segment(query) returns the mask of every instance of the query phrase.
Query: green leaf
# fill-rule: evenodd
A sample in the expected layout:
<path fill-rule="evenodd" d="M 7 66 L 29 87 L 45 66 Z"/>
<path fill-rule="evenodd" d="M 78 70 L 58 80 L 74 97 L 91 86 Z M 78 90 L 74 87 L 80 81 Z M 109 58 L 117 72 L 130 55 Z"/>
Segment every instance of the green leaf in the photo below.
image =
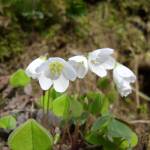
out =
<path fill-rule="evenodd" d="M 90 104 L 88 107 L 88 109 L 92 114 L 96 115 L 100 114 L 103 115 L 108 113 L 109 109 L 109 101 L 103 94 L 92 92 L 91 92 L 87 94 L 87 97 Z"/>
<path fill-rule="evenodd" d="M 108 115 L 104 116 L 103 116 L 97 119 L 93 125 L 91 130 L 94 131 L 101 131 L 107 127 L 108 127 L 109 122 L 111 121 L 112 117 Z"/>
<path fill-rule="evenodd" d="M 66 118 L 68 116 L 69 110 L 69 103 L 68 96 L 65 94 L 55 99 L 52 104 L 52 109 L 53 113 L 57 116 Z"/>
<path fill-rule="evenodd" d="M 98 133 L 94 133 L 93 132 L 89 133 L 87 136 L 86 134 L 85 140 L 89 143 L 94 145 L 98 145 L 103 146 L 104 150 L 115 150 L 116 148 L 116 147 L 115 143 L 113 143 L 106 139 L 105 138 L 103 135 L 99 135 Z"/>
<path fill-rule="evenodd" d="M 0 128 L 7 129 L 12 129 L 16 128 L 16 120 L 13 116 L 9 115 L 10 116 L 5 116 L 1 118 L 0 119 Z"/>
<path fill-rule="evenodd" d="M 79 118 L 76 118 L 79 120 L 76 120 L 80 122 L 80 125 L 84 125 L 87 121 L 89 116 L 89 113 L 87 112 L 83 112 Z"/>
<path fill-rule="evenodd" d="M 72 117 L 80 117 L 83 112 L 83 107 L 81 103 L 77 100 L 76 101 L 73 97 L 71 100 L 70 98 L 70 112 Z"/>
<path fill-rule="evenodd" d="M 109 121 L 108 130 L 108 134 L 111 135 L 111 136 L 116 138 L 121 137 L 125 139 L 129 139 L 130 141 L 130 136 L 132 133 L 131 129 L 126 125 L 123 123 L 115 119 L 112 119 L 110 123 Z"/>
<path fill-rule="evenodd" d="M 107 141 L 106 143 L 109 142 L 112 144 L 116 145 L 116 146 L 121 148 L 119 149 L 126 149 L 134 147 L 137 144 L 138 140 L 137 135 L 124 123 L 114 118 L 110 115 L 106 115 L 101 117 L 96 120 L 91 129 L 90 136 L 88 134 L 88 139 L 91 139 L 91 141 L 95 141 L 101 144 L 101 140 L 97 140 L 95 137 L 95 136 L 99 136 Z M 103 145 L 105 148 L 107 144 L 105 145 L 103 141 Z"/>
<path fill-rule="evenodd" d="M 120 149 L 124 149 L 125 150 L 130 147 L 135 147 L 136 146 L 138 142 L 138 138 L 136 134 L 134 133 L 131 134 L 131 140 L 129 145 L 129 142 L 126 140 L 125 140 L 121 143 L 120 148 Z"/>
<path fill-rule="evenodd" d="M 99 114 L 100 112 L 101 106 L 101 102 L 100 98 L 101 100 L 101 95 L 99 93 L 91 92 L 87 94 L 88 102 L 89 100 L 90 105 L 88 105 L 88 107 L 89 111 L 93 114 Z"/>
<path fill-rule="evenodd" d="M 108 114 L 109 110 L 109 106 L 110 104 L 108 98 L 106 96 L 102 95 L 100 101 L 101 99 L 100 103 L 101 102 L 100 114 L 103 115 Z"/>
<path fill-rule="evenodd" d="M 106 95 L 109 100 L 110 103 L 112 103 L 116 101 L 117 99 L 118 101 L 118 93 L 114 87 L 112 87 L 110 91 L 109 89 L 109 91 Z"/>
<path fill-rule="evenodd" d="M 100 136 L 100 135 L 92 132 L 88 134 L 87 134 L 85 138 L 88 143 L 95 145 L 102 145 L 103 141 L 101 141 Z"/>
<path fill-rule="evenodd" d="M 15 150 L 52 150 L 52 136 L 39 124 L 34 120 L 32 119 L 30 119 L 15 130 L 10 136 L 8 140 L 8 142 L 10 149 Z"/>
<path fill-rule="evenodd" d="M 23 69 L 19 69 L 19 70 L 12 74 L 10 78 L 10 84 L 14 87 L 23 87 L 29 84 L 30 82 L 30 78 L 28 77 Z"/>
<path fill-rule="evenodd" d="M 110 81 L 109 81 L 108 77 L 103 77 L 105 78 L 100 78 L 98 81 L 97 85 L 101 90 L 101 88 L 106 90 L 107 89 L 110 87 L 111 87 Z"/>
<path fill-rule="evenodd" d="M 125 140 L 122 144 L 122 148 L 123 146 L 134 147 L 137 143 L 138 139 L 135 133 L 124 123 L 118 120 L 114 119 L 113 118 L 108 127 L 108 135 L 112 137 L 113 138 L 120 138 L 124 140 Z"/>

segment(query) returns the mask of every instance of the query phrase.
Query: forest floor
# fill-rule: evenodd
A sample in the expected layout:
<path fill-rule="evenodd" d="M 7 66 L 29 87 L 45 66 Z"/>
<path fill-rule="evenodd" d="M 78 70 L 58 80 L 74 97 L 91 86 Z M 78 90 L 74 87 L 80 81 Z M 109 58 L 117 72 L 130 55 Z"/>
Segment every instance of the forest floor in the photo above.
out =
<path fill-rule="evenodd" d="M 37 109 L 35 104 L 39 96 L 42 94 L 38 86 L 33 87 L 29 86 L 24 89 L 14 89 L 9 84 L 9 78 L 12 73 L 18 69 L 21 68 L 25 69 L 28 64 L 34 59 L 42 55 L 55 56 L 67 58 L 70 56 L 80 54 L 85 54 L 98 48 L 107 47 L 115 48 L 115 57 L 121 62 L 127 65 L 135 71 L 138 77 L 138 86 L 134 85 L 136 91 L 127 99 L 117 98 L 111 107 L 111 112 L 117 117 L 129 124 L 130 127 L 138 134 L 139 142 L 135 149 L 136 150 L 150 150 L 150 108 L 149 98 L 139 92 L 140 91 L 148 96 L 150 96 L 149 88 L 150 90 L 150 53 L 148 45 L 149 39 L 149 35 L 143 33 L 143 32 L 139 26 L 142 26 L 149 33 L 149 21 L 145 22 L 138 16 L 126 19 L 126 24 L 123 26 L 122 20 L 109 22 L 110 20 L 109 10 L 105 10 L 103 14 L 97 15 L 102 6 L 101 5 L 94 11 L 94 6 L 90 6 L 88 14 L 85 18 L 80 18 L 79 22 L 71 23 L 69 22 L 62 25 L 56 24 L 49 28 L 52 30 L 47 30 L 46 36 L 33 29 L 32 32 L 27 34 L 23 40 L 23 51 L 18 54 L 12 55 L 0 62 L 0 116 L 11 114 L 17 115 L 17 121 L 18 125 L 22 123 L 29 118 L 33 117 L 40 120 L 42 114 L 41 110 Z M 88 91 L 100 90 L 96 83 L 98 78 L 88 75 L 84 82 L 79 81 L 80 89 L 75 88 L 75 91 L 81 94 Z M 7 143 L 7 138 L 10 133 L 5 133 L 0 128 L 0 150 L 8 150 Z M 73 31 L 74 26 L 80 28 L 80 32 Z M 71 92 L 73 87 L 69 87 Z M 34 97 L 32 92 L 34 89 Z M 142 52 L 139 50 L 144 49 Z M 140 40 L 144 38 L 142 42 Z M 95 84 L 92 84 L 94 80 Z M 137 104 L 139 100 L 140 104 Z M 107 24 L 104 22 L 107 21 Z"/>

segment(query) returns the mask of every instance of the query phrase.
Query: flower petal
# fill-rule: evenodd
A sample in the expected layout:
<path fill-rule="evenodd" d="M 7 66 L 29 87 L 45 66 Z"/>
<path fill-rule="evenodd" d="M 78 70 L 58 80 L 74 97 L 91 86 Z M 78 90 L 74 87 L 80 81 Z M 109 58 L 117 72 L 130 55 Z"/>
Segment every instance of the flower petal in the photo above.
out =
<path fill-rule="evenodd" d="M 53 83 L 54 89 L 58 92 L 63 92 L 68 88 L 69 84 L 69 80 L 67 79 L 66 79 L 62 74 L 58 79 L 53 81 Z"/>
<path fill-rule="evenodd" d="M 77 74 L 78 78 L 79 78 L 83 79 L 87 73 L 88 71 L 84 66 L 80 66 L 77 72 Z"/>
<path fill-rule="evenodd" d="M 109 56 L 107 60 L 108 61 L 105 61 L 102 65 L 104 68 L 110 70 L 114 68 L 115 66 L 116 61 L 115 60 L 113 57 Z"/>
<path fill-rule="evenodd" d="M 49 65 L 48 61 L 46 61 L 40 65 L 36 68 L 36 72 L 38 73 L 42 72 L 46 70 L 46 72 L 49 68 L 48 67 L 48 63 Z"/>
<path fill-rule="evenodd" d="M 63 71 L 63 75 L 64 75 L 66 79 L 73 81 L 76 79 L 77 75 L 75 69 L 67 62 L 66 61 Z"/>
<path fill-rule="evenodd" d="M 133 83 L 134 81 L 135 83 L 136 78 L 135 74 L 128 68 L 127 67 L 123 65 L 118 63 L 115 70 L 116 70 L 117 73 L 122 77 L 129 82 Z"/>
<path fill-rule="evenodd" d="M 65 60 L 61 58 L 57 57 L 50 57 L 47 61 L 39 66 L 36 70 L 38 72 L 40 72 L 44 70 L 48 73 L 45 73 L 50 75 L 50 72 L 48 72 L 49 68 L 49 64 L 53 62 L 59 62 L 63 64 L 65 63 Z"/>
<path fill-rule="evenodd" d="M 45 62 L 45 59 L 41 57 L 40 57 L 36 59 L 31 62 L 26 69 L 26 73 L 28 76 L 33 78 L 34 79 L 38 78 L 39 74 L 36 70 L 39 66 Z"/>
<path fill-rule="evenodd" d="M 125 97 L 132 93 L 132 88 L 129 83 L 124 81 L 122 85 L 121 86 L 120 88 L 118 85 L 118 88 L 117 86 L 118 90 L 122 97 Z"/>
<path fill-rule="evenodd" d="M 97 55 L 105 56 L 103 55 L 112 55 L 114 51 L 114 49 L 108 48 L 103 48 L 98 50 L 101 52 Z"/>
<path fill-rule="evenodd" d="M 101 77 L 105 77 L 107 74 L 107 72 L 103 66 L 99 65 L 94 65 L 90 62 L 89 61 L 89 66 L 92 72 L 93 72 L 97 75 Z"/>
<path fill-rule="evenodd" d="M 41 76 L 39 78 L 39 83 L 40 85 L 43 90 L 47 90 L 51 87 L 52 83 L 52 80 L 48 78 L 43 74 L 41 74 Z"/>
<path fill-rule="evenodd" d="M 135 81 L 135 77 L 136 78 L 132 71 L 126 67 L 120 64 L 116 64 L 118 65 L 114 68 L 113 73 L 113 77 L 114 81 L 116 84 L 118 90 L 121 95 L 121 96 L 125 96 L 125 97 L 131 93 L 132 92 L 132 88 L 130 84 L 130 82 L 131 82 Z"/>
<path fill-rule="evenodd" d="M 99 49 L 92 51 L 94 52 L 89 53 L 89 57 L 91 57 L 91 59 L 96 59 L 98 57 L 102 58 L 104 56 L 109 56 L 113 54 L 114 50 L 110 48 L 101 48 L 103 49 Z"/>
<path fill-rule="evenodd" d="M 66 79 L 67 78 L 69 80 L 74 81 L 76 78 L 76 73 L 74 69 L 68 62 L 61 58 L 57 57 L 52 57 L 48 59 L 49 63 L 54 62 L 52 61 L 56 61 L 61 63 L 65 66 L 64 67 L 62 72 Z"/>
<path fill-rule="evenodd" d="M 72 65 L 76 72 L 78 77 L 80 78 L 84 78 L 88 71 L 88 63 L 86 57 L 82 56 L 76 56 L 69 58 L 69 63 Z"/>
<path fill-rule="evenodd" d="M 86 63 L 87 61 L 86 57 L 81 55 L 77 55 L 79 56 L 74 56 L 69 58 L 69 61 L 72 60 L 76 62 L 82 62 Z"/>

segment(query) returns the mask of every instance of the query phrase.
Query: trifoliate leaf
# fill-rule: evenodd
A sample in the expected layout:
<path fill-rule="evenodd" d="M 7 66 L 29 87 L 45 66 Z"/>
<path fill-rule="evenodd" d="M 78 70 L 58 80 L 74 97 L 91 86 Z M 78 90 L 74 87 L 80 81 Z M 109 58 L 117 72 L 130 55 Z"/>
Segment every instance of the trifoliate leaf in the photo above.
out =
<path fill-rule="evenodd" d="M 70 99 L 70 112 L 73 117 L 80 117 L 83 112 L 83 107 L 81 103 L 77 100 L 73 99 Z"/>
<path fill-rule="evenodd" d="M 67 95 L 66 96 L 65 94 L 55 99 L 52 104 L 52 110 L 55 115 L 61 117 L 67 117 L 69 112 L 69 101 Z"/>
<path fill-rule="evenodd" d="M 0 128 L 6 129 L 10 129 L 10 130 L 15 128 L 16 126 L 16 120 L 13 116 L 9 115 L 7 116 L 3 116 L 5 117 L 0 118 Z"/>
<path fill-rule="evenodd" d="M 29 84 L 30 82 L 30 78 L 28 77 L 23 69 L 19 69 L 19 70 L 12 74 L 10 78 L 10 84 L 14 87 L 23 87 Z"/>
<path fill-rule="evenodd" d="M 52 150 L 52 136 L 39 124 L 34 120 L 32 119 L 30 119 L 15 130 L 10 136 L 8 140 L 8 144 L 11 150 Z"/>

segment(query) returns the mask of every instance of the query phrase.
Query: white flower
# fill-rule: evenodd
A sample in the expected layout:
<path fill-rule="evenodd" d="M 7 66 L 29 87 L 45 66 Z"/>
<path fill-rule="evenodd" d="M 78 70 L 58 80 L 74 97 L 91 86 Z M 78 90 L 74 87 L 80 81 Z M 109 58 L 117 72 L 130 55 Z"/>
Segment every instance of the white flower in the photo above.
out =
<path fill-rule="evenodd" d="M 28 66 L 25 71 L 28 76 L 34 78 L 32 79 L 37 79 L 39 76 L 39 74 L 36 70 L 40 65 L 46 61 L 46 57 L 42 57 L 42 56 L 32 61 Z"/>
<path fill-rule="evenodd" d="M 39 67 L 38 67 L 36 71 L 40 73 L 42 72 L 42 74 L 38 77 L 40 85 L 43 90 L 48 90 L 53 84 L 54 89 L 59 92 L 63 92 L 68 88 L 69 84 L 69 80 L 74 81 L 76 78 L 76 73 L 73 67 L 67 62 L 63 59 L 58 57 L 51 57 L 44 63 Z"/>
<path fill-rule="evenodd" d="M 72 65 L 76 72 L 78 78 L 79 78 L 83 79 L 87 73 L 88 71 L 88 63 L 86 57 L 82 56 L 76 56 L 69 58 L 69 61 L 68 62 Z"/>
<path fill-rule="evenodd" d="M 114 81 L 116 84 L 118 90 L 121 95 L 121 96 L 125 96 L 125 97 L 131 93 L 132 92 L 132 88 L 130 84 L 130 83 L 134 83 L 136 79 L 136 77 L 134 73 L 128 68 L 125 66 L 121 64 L 117 63 L 116 66 L 113 71 L 113 77 Z"/>
<path fill-rule="evenodd" d="M 88 62 L 90 70 L 96 74 L 97 75 L 101 77 L 103 77 L 107 75 L 107 70 L 109 70 L 113 69 L 115 64 L 115 60 L 111 55 L 113 54 L 114 50 L 109 48 L 102 48 L 104 49 L 99 49 L 94 51 L 90 53 L 89 54 L 88 58 Z"/>

